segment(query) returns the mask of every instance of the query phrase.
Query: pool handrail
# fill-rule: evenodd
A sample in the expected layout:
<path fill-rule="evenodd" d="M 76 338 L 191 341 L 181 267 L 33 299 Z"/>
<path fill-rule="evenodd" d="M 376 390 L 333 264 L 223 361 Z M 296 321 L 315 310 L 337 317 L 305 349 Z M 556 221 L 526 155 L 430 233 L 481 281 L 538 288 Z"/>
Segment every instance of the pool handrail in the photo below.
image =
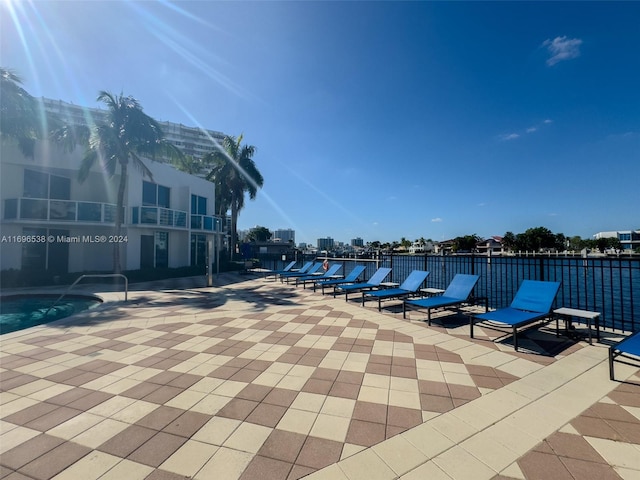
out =
<path fill-rule="evenodd" d="M 50 310 L 54 308 L 59 301 L 78 283 L 85 278 L 101 278 L 116 277 L 120 277 L 124 278 L 125 282 L 125 301 L 128 301 L 128 278 L 123 274 L 83 274 L 74 281 L 56 300 L 47 310 L 44 315 L 46 316 Z"/>

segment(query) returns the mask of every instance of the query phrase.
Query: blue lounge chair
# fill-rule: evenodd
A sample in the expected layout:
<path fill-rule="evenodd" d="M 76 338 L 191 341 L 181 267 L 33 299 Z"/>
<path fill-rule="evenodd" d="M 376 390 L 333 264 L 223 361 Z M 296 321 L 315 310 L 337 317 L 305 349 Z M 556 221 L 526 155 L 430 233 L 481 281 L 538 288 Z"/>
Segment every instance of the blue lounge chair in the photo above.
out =
<path fill-rule="evenodd" d="M 609 347 L 609 361 L 610 379 L 615 381 L 614 374 L 614 362 L 617 362 L 633 366 L 640 366 L 640 331 Z M 619 360 L 620 357 L 624 358 L 626 360 Z M 636 362 L 632 364 L 630 361 Z"/>
<path fill-rule="evenodd" d="M 427 319 L 428 325 L 431 325 L 431 309 L 444 308 L 454 306 L 458 307 L 462 304 L 468 302 L 470 296 L 475 286 L 479 279 L 479 275 L 457 274 L 452 280 L 447 288 L 441 296 L 436 296 L 422 299 L 412 300 L 405 300 L 403 304 L 403 318 L 406 318 L 407 307 L 422 308 L 427 309 Z"/>
<path fill-rule="evenodd" d="M 338 272 L 342 268 L 342 264 L 337 263 L 330 266 L 326 272 L 316 275 L 307 275 L 300 277 L 295 277 L 295 283 L 296 287 L 301 282 L 306 289 L 306 282 L 313 282 L 317 281 L 321 279 L 327 280 L 331 278 L 335 278 Z"/>
<path fill-rule="evenodd" d="M 414 293 L 417 292 L 420 287 L 429 275 L 429 271 L 413 270 L 401 285 L 397 288 L 393 288 L 362 292 L 362 305 L 364 306 L 367 297 L 376 298 L 378 301 L 378 310 L 381 311 L 381 302 L 383 299 L 402 298 Z"/>
<path fill-rule="evenodd" d="M 293 279 L 304 276 L 314 274 L 319 271 L 322 266 L 322 262 L 315 262 L 306 272 L 298 271 L 299 272 L 285 273 L 280 275 L 281 282 L 286 279 L 286 283 L 289 283 L 289 279 Z"/>
<path fill-rule="evenodd" d="M 273 276 L 277 277 L 278 275 L 292 271 L 292 269 L 297 262 L 295 261 L 296 260 L 292 261 L 282 269 L 280 270 L 269 270 L 265 272 L 264 273 L 265 278 L 270 277 L 268 276 Z"/>
<path fill-rule="evenodd" d="M 311 261 L 307 261 L 300 269 L 292 269 L 287 272 L 282 272 L 277 275 L 281 277 L 281 278 L 284 276 L 299 273 L 304 274 L 315 264 Z"/>
<path fill-rule="evenodd" d="M 367 282 L 334 286 L 334 299 L 337 292 L 340 291 L 345 293 L 345 301 L 348 301 L 348 294 L 352 292 L 356 292 L 373 289 L 379 287 L 382 281 L 388 276 L 391 271 L 391 268 L 381 267 L 373 274 Z"/>
<path fill-rule="evenodd" d="M 518 351 L 517 329 L 531 324 L 549 316 L 551 308 L 560 286 L 560 282 L 553 282 L 530 280 L 524 280 L 520 286 L 510 306 L 490 312 L 470 317 L 470 337 L 473 338 L 473 327 L 476 322 L 490 322 L 489 328 L 512 328 L 513 333 L 514 349 Z"/>
<path fill-rule="evenodd" d="M 330 286 L 334 286 L 346 284 L 352 284 L 358 281 L 358 279 L 363 272 L 365 271 L 366 267 L 361 265 L 356 265 L 353 269 L 347 276 L 341 279 L 320 279 L 312 285 L 315 293 L 317 286 L 321 286 L 323 296 L 325 287 Z"/>

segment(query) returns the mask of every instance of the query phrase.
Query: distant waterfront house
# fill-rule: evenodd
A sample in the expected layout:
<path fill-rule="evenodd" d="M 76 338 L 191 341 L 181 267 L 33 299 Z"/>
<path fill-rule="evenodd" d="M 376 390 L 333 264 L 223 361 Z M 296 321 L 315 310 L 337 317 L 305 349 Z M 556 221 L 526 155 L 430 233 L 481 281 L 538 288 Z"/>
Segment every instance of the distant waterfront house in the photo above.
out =
<path fill-rule="evenodd" d="M 0 146 L 0 189 L 2 205 L 1 223 L 3 240 L 1 252 L 1 268 L 56 274 L 87 271 L 113 271 L 113 241 L 121 244 L 121 266 L 123 270 L 154 268 L 171 268 L 205 264 L 208 241 L 215 247 L 223 235 L 222 222 L 214 214 L 215 185 L 203 179 L 177 170 L 172 165 L 144 160 L 153 175 L 153 180 L 143 176 L 141 171 L 130 167 L 124 203 L 124 219 L 121 239 L 113 238 L 115 221 L 117 178 L 109 178 L 96 167 L 82 184 L 77 179 L 84 151 L 79 147 L 69 154 L 49 142 L 37 142 L 34 159 L 24 157 L 16 145 L 4 142 Z"/>
<path fill-rule="evenodd" d="M 624 231 L 609 231 L 596 233 L 593 237 L 596 240 L 603 238 L 616 238 L 620 241 L 623 250 L 634 250 L 640 248 L 640 230 L 628 230 Z"/>
<path fill-rule="evenodd" d="M 454 245 L 455 245 L 455 241 L 454 239 L 450 239 L 448 240 L 444 240 L 440 242 L 437 243 L 434 248 L 434 253 L 444 255 L 452 253 Z"/>
<path fill-rule="evenodd" d="M 505 252 L 505 249 L 502 243 L 504 237 L 498 236 L 493 236 L 489 238 L 477 243 L 476 248 L 478 253 L 489 254 L 487 253 L 496 254 L 500 254 Z"/>
<path fill-rule="evenodd" d="M 434 251 L 434 244 L 430 241 L 420 242 L 422 241 L 414 241 L 409 248 L 409 253 L 412 254 L 428 253 Z"/>

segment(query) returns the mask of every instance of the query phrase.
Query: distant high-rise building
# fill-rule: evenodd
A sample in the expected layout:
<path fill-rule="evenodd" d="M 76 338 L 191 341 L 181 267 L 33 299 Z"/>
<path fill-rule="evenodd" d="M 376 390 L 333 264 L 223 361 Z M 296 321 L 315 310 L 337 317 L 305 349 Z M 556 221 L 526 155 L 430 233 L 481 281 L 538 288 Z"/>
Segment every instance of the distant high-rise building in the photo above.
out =
<path fill-rule="evenodd" d="M 222 144 L 225 134 L 221 132 L 185 126 L 181 124 L 165 121 L 158 121 L 162 129 L 165 139 L 170 143 L 178 148 L 185 154 L 200 159 L 208 153 L 214 151 L 216 143 Z M 65 122 L 72 125 L 90 125 L 105 119 L 109 112 L 100 108 L 83 107 L 60 100 L 54 100 L 42 97 L 42 102 L 46 111 L 56 114 Z"/>
<path fill-rule="evenodd" d="M 334 240 L 330 237 L 325 237 L 327 238 L 318 238 L 317 241 L 317 246 L 318 250 L 329 250 L 333 249 L 335 244 Z"/>
<path fill-rule="evenodd" d="M 358 237 L 351 240 L 351 246 L 356 247 L 362 247 L 364 246 L 364 242 L 362 238 Z"/>
<path fill-rule="evenodd" d="M 280 239 L 281 242 L 286 243 L 290 242 L 295 244 L 295 231 L 291 229 L 278 229 L 273 231 L 273 239 Z"/>

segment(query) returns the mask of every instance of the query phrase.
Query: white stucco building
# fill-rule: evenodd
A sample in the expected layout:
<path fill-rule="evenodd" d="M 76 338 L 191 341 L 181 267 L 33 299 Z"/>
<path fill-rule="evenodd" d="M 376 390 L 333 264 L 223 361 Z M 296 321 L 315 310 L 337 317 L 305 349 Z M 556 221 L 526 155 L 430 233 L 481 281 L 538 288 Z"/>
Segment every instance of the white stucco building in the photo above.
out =
<path fill-rule="evenodd" d="M 201 178 L 178 171 L 171 165 L 145 160 L 146 164 L 153 174 L 153 178 L 143 178 L 142 172 L 130 165 L 124 204 L 124 220 L 121 239 L 112 238 L 114 233 L 118 176 L 110 178 L 96 167 L 82 184 L 77 179 L 83 153 L 81 147 L 69 154 L 49 142 L 38 142 L 34 159 L 26 158 L 14 144 L 4 142 L 0 146 L 1 245 L 0 269 L 32 270 L 59 274 L 71 272 L 96 271 L 108 272 L 113 270 L 113 241 L 119 242 L 122 270 L 206 265 L 207 245 L 217 248 L 223 231 L 220 219 L 214 215 L 214 184 Z"/>
<path fill-rule="evenodd" d="M 616 238 L 620 241 L 623 250 L 628 250 L 630 251 L 635 249 L 640 248 L 640 230 L 628 230 L 624 231 L 611 231 L 599 232 L 592 236 L 596 240 L 604 238 Z"/>

